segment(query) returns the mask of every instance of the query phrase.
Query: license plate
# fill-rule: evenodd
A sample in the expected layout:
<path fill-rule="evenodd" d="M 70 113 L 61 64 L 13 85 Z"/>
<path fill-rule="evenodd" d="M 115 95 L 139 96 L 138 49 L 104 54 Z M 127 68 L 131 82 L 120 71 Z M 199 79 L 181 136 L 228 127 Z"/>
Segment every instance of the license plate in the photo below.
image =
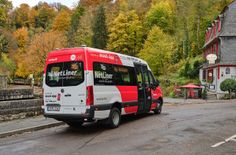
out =
<path fill-rule="evenodd" d="M 60 111 L 60 106 L 47 106 L 47 111 Z"/>

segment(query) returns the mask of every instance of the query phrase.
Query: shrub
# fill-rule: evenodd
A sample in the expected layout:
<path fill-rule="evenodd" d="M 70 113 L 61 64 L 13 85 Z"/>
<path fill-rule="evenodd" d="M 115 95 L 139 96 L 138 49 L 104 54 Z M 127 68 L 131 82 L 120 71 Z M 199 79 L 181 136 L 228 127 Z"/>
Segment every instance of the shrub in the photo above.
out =
<path fill-rule="evenodd" d="M 236 80 L 231 79 L 227 79 L 223 81 L 220 85 L 220 89 L 223 91 L 228 91 L 230 100 L 231 98 L 231 94 L 232 92 L 236 92 Z"/>

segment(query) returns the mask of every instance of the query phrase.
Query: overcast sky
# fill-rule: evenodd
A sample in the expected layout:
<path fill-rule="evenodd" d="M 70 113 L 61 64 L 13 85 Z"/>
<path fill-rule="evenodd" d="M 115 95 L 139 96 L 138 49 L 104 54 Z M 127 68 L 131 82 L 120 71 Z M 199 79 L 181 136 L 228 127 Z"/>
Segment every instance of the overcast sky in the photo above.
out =
<path fill-rule="evenodd" d="M 23 3 L 25 3 L 31 6 L 36 6 L 34 5 L 38 4 L 39 1 L 48 2 L 46 3 L 60 2 L 60 3 L 69 7 L 73 7 L 75 3 L 76 5 L 78 1 L 79 0 L 11 0 L 13 4 L 14 7 L 16 7 Z"/>

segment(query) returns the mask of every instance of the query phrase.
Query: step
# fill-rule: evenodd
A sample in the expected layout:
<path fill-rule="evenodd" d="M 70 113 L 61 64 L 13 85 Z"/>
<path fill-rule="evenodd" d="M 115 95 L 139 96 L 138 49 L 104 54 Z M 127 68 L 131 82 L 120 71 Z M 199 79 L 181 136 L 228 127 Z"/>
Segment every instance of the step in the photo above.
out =
<path fill-rule="evenodd" d="M 23 89 L 1 89 L 0 92 L 0 101 L 16 100 L 23 99 L 30 99 L 34 97 L 33 93 L 33 89 L 29 88 L 25 88 Z"/>

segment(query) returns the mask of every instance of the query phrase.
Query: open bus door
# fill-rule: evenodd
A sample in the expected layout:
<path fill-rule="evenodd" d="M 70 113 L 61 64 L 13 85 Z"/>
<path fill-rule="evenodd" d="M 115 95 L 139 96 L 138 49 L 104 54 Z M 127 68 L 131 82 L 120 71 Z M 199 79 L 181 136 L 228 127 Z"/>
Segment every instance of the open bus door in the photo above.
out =
<path fill-rule="evenodd" d="M 148 75 L 148 70 L 147 66 L 143 64 L 136 63 L 134 64 L 137 78 L 138 86 L 138 113 L 143 113 L 148 112 L 150 111 L 151 103 L 152 103 L 151 92 Z"/>

